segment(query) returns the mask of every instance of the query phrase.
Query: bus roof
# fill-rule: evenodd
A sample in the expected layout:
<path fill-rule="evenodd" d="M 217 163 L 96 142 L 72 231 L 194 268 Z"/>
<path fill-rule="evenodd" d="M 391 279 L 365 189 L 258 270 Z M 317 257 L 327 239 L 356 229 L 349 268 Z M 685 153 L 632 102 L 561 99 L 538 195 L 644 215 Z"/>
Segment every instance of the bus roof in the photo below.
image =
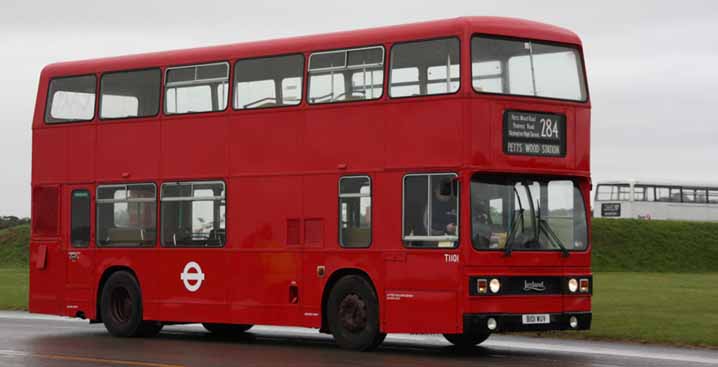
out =
<path fill-rule="evenodd" d="M 674 187 L 678 186 L 683 187 L 710 188 L 718 188 L 718 183 L 712 182 L 698 182 L 694 181 L 672 180 L 642 180 L 629 179 L 625 180 L 621 180 L 601 181 L 596 183 L 596 185 L 631 185 L 629 184 L 645 186 L 661 186 Z"/>
<path fill-rule="evenodd" d="M 480 17 L 464 17 L 366 29 L 261 41 L 179 50 L 148 53 L 50 64 L 43 69 L 43 74 L 48 77 L 144 68 L 171 65 L 178 65 L 209 62 L 240 58 L 246 58 L 363 46 L 391 42 L 397 42 L 462 34 L 480 33 L 503 36 L 525 38 L 561 43 L 581 45 L 579 37 L 572 31 L 552 25 L 522 19 L 501 17 Z"/>

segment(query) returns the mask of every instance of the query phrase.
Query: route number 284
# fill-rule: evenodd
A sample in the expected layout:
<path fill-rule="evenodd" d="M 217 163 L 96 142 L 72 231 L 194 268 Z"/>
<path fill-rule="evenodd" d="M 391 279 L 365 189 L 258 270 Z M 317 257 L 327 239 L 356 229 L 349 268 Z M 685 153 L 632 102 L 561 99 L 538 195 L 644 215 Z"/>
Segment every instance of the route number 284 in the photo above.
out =
<path fill-rule="evenodd" d="M 554 121 L 549 118 L 541 118 L 540 122 L 542 126 L 541 131 L 541 137 L 552 138 L 559 138 L 559 131 L 558 122 Z"/>

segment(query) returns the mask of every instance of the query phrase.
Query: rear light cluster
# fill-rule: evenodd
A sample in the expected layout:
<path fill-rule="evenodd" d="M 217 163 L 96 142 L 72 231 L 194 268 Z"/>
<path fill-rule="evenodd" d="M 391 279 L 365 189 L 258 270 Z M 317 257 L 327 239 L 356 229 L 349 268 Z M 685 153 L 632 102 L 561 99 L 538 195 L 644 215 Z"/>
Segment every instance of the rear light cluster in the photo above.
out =
<path fill-rule="evenodd" d="M 486 294 L 490 292 L 492 294 L 498 294 L 501 288 L 501 284 L 500 280 L 496 278 L 490 279 L 481 278 L 477 280 L 476 285 L 478 294 Z"/>
<path fill-rule="evenodd" d="M 568 280 L 568 289 L 570 293 L 590 293 L 590 282 L 588 278 L 581 278 L 577 280 L 576 278 L 572 278 Z"/>

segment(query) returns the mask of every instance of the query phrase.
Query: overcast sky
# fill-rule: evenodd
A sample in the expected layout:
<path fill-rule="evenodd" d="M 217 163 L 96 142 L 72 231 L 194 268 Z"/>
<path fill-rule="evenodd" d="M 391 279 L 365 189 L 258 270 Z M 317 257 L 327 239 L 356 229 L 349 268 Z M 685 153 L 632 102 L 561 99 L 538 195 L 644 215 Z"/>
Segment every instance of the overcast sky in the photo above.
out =
<path fill-rule="evenodd" d="M 483 0 L 461 1 L 438 0 L 388 1 L 189 1 L 183 0 L 61 1 L 1 0 L 0 5 L 0 64 L 2 72 L 0 79 L 0 149 L 3 179 L 0 183 L 0 215 L 30 216 L 31 123 L 39 74 L 43 66 L 53 62 L 330 32 L 468 15 L 493 15 L 517 17 L 559 25 L 575 31 L 583 39 L 592 101 L 592 167 L 594 180 L 632 178 L 693 180 L 718 183 L 718 91 L 718 1 L 597 1 L 539 1 Z"/>

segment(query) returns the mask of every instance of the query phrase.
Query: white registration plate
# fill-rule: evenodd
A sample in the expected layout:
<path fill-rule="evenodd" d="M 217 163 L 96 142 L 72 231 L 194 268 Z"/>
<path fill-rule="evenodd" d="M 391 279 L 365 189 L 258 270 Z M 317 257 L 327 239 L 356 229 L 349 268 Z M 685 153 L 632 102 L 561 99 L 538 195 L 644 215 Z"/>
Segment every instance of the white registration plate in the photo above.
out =
<path fill-rule="evenodd" d="M 526 315 L 522 315 L 522 323 L 526 325 L 535 324 L 549 324 L 550 322 L 550 315 L 548 314 L 524 314 Z"/>

